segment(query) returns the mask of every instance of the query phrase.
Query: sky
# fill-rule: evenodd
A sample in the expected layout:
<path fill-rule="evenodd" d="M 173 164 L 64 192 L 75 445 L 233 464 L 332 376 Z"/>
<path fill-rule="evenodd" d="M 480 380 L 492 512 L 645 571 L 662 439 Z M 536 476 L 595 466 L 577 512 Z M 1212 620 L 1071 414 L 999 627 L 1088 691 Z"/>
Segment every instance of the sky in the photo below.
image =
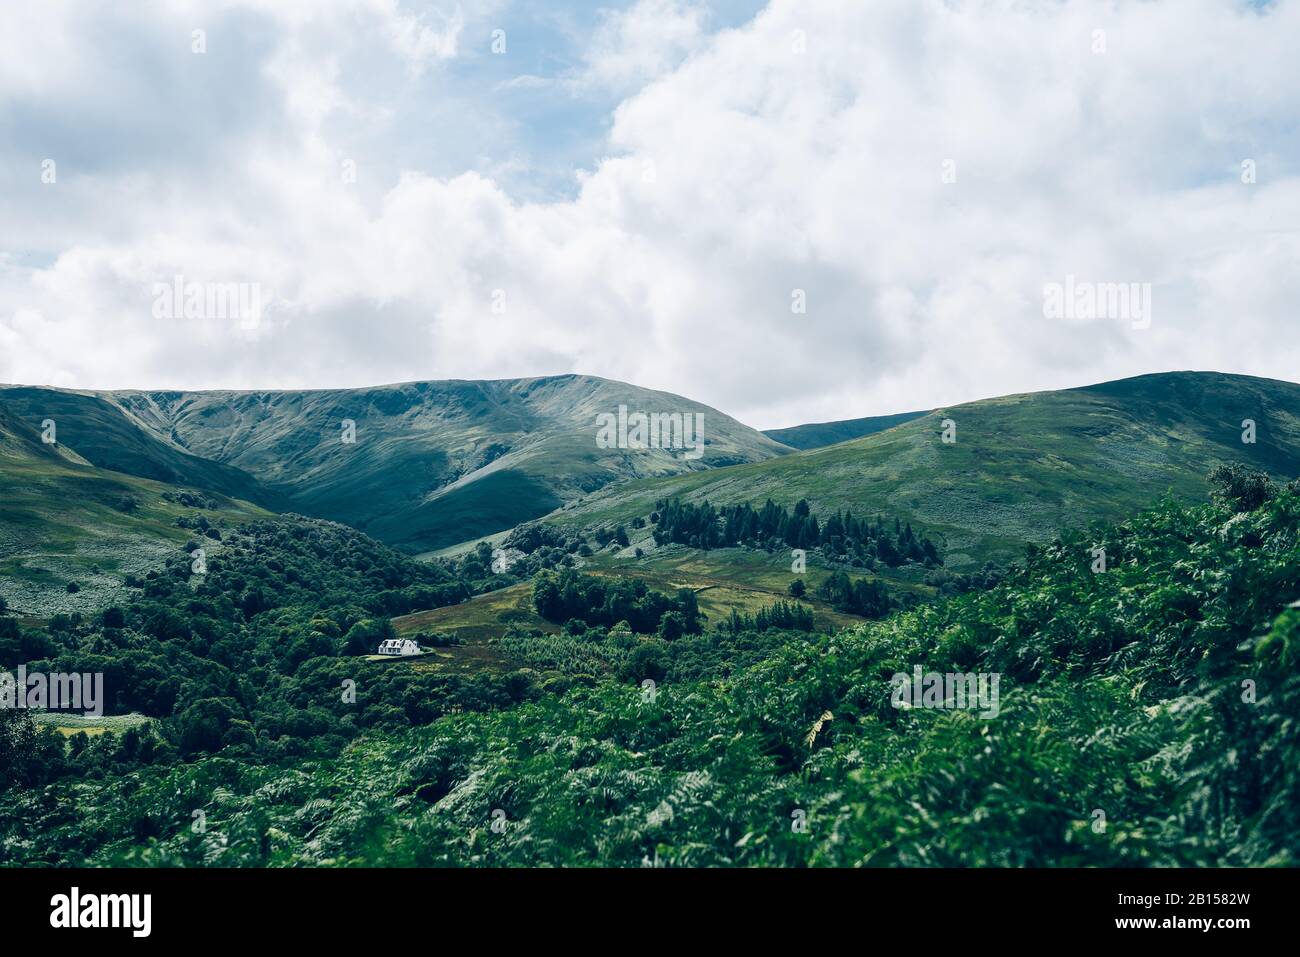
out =
<path fill-rule="evenodd" d="M 1156 371 L 1203 369 L 1300 379 L 1300 2 L 1020 0 L 663 0 L 422 3 L 391 0 L 221 0 L 125 3 L 7 4 L 0 33 L 0 381 L 89 389 L 336 388 L 415 380 L 589 373 L 687 396 L 762 428 L 929 408 L 1001 394 L 1067 387 Z"/>

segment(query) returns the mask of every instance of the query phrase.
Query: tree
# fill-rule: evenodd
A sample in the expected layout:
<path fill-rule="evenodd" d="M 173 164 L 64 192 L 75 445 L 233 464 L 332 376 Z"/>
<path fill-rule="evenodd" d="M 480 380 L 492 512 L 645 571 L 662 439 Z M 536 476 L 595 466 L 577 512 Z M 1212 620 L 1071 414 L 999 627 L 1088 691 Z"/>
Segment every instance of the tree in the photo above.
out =
<path fill-rule="evenodd" d="M 680 612 L 667 612 L 660 619 L 658 630 L 658 637 L 666 641 L 672 642 L 682 637 L 685 632 L 685 623 Z"/>
<path fill-rule="evenodd" d="M 667 658 L 663 646 L 652 642 L 645 642 L 637 645 L 620 667 L 618 674 L 622 680 L 639 683 L 648 678 L 660 684 L 665 679 L 667 672 Z"/>
<path fill-rule="evenodd" d="M 796 599 L 805 597 L 806 591 L 806 585 L 802 579 L 796 579 L 789 584 L 787 591 L 790 595 Z"/>
<path fill-rule="evenodd" d="M 271 605 L 261 587 L 251 587 L 245 592 L 240 601 L 240 608 L 246 620 L 250 620 L 258 614 L 269 609 Z"/>
<path fill-rule="evenodd" d="M 41 773 L 38 734 L 29 711 L 9 708 L 0 708 L 0 793 L 12 785 L 28 786 L 40 780 Z"/>
<path fill-rule="evenodd" d="M 180 731 L 180 749 L 182 754 L 190 756 L 206 751 L 214 752 L 229 744 L 245 738 L 248 732 L 240 718 L 240 712 L 235 702 L 228 698 L 205 698 L 194 703 L 177 718 Z"/>
<path fill-rule="evenodd" d="M 343 644 L 343 654 L 352 656 L 370 654 L 375 654 L 381 642 L 395 637 L 395 631 L 390 620 L 386 618 L 364 619 L 354 624 L 345 636 Z"/>
<path fill-rule="evenodd" d="M 1275 495 L 1275 487 L 1267 474 L 1242 464 L 1235 463 L 1230 465 L 1220 465 L 1209 473 L 1208 480 L 1211 486 L 1211 498 L 1217 503 L 1231 505 L 1241 511 L 1251 511 L 1259 507 Z"/>
<path fill-rule="evenodd" d="M 541 617 L 550 621 L 557 621 L 563 610 L 562 594 L 554 575 L 542 573 L 535 581 L 533 588 L 533 602 L 534 608 Z"/>
<path fill-rule="evenodd" d="M 694 634 L 700 632 L 700 614 L 697 595 L 691 588 L 679 588 L 676 594 L 676 599 L 685 632 Z"/>

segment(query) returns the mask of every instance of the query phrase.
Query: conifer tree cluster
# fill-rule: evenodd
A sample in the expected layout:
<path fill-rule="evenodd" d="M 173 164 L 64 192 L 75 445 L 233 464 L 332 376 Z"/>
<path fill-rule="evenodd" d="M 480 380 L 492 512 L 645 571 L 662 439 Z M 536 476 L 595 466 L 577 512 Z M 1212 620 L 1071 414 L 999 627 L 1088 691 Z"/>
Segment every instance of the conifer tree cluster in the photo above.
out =
<path fill-rule="evenodd" d="M 824 581 L 817 589 L 818 596 L 830 602 L 836 610 L 873 619 L 886 617 L 896 606 L 883 582 L 864 579 L 852 580 L 843 571 L 837 571 Z"/>
<path fill-rule="evenodd" d="M 658 501 L 651 516 L 656 544 L 676 543 L 706 549 L 746 545 L 774 551 L 784 548 L 820 549 L 829 557 L 858 558 L 870 567 L 876 560 L 893 568 L 911 562 L 933 567 L 943 564 L 936 543 L 896 518 L 890 525 L 879 514 L 873 519 L 855 517 L 851 511 L 837 512 L 822 521 L 812 514 L 807 500 L 799 500 L 792 511 L 769 500 L 758 510 L 748 503 L 717 508 L 706 501 L 698 505 L 674 499 Z"/>
<path fill-rule="evenodd" d="M 808 632 L 813 631 L 813 615 L 812 610 L 797 602 L 789 602 L 779 600 L 771 605 L 760 609 L 752 616 L 739 612 L 733 608 L 729 617 L 718 624 L 718 631 L 739 634 L 748 631 L 762 632 L 771 629 L 793 630 Z"/>

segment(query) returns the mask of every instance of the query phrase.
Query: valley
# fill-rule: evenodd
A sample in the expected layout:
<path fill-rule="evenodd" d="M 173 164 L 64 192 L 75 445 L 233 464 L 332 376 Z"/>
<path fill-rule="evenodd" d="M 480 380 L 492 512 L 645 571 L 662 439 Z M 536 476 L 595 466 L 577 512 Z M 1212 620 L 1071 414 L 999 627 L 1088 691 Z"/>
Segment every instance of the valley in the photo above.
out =
<path fill-rule="evenodd" d="M 800 451 L 737 424 L 693 463 L 661 448 L 597 448 L 594 408 L 635 388 L 581 377 L 496 383 L 429 383 L 337 394 L 91 393 L 0 388 L 0 668 L 103 675 L 104 718 L 0 709 L 0 863 L 45 866 L 635 865 L 649 858 L 680 865 L 1112 866 L 1293 863 L 1294 761 L 1260 763 L 1248 755 L 1295 751 L 1289 727 L 1300 622 L 1300 385 L 1209 373 L 1170 373 L 1050 393 L 999 397 L 902 417 L 783 431 Z M 1000 700 L 982 710 L 892 706 L 891 674 L 997 675 Z M 1098 835 L 1076 809 L 1103 803 L 1115 832 Z M 791 807 L 816 825 L 812 837 L 790 835 Z M 498 809 L 514 825 L 504 840 L 482 824 Z M 414 641 L 418 654 L 377 654 L 392 638 Z M 213 825 L 209 834 L 189 828 L 196 809 Z"/>
<path fill-rule="evenodd" d="M 345 522 L 389 544 L 431 560 L 464 554 L 479 542 L 500 543 L 514 526 L 533 521 L 584 537 L 625 526 L 628 547 L 599 551 L 581 564 L 595 571 L 713 589 L 705 605 L 750 610 L 757 596 L 783 596 L 791 580 L 788 556 L 737 549 L 703 552 L 655 544 L 646 520 L 662 499 L 715 505 L 807 502 L 818 516 L 842 509 L 913 523 L 941 544 L 945 569 L 958 573 L 1015 560 L 1028 542 L 1043 541 L 1063 529 L 1121 517 L 1162 494 L 1202 497 L 1208 469 L 1224 461 L 1243 461 L 1281 478 L 1300 470 L 1300 385 L 1212 373 L 1166 373 L 1065 391 L 987 399 L 945 409 L 773 431 L 806 448 L 798 451 L 708 409 L 705 455 L 696 462 L 664 449 L 600 448 L 595 439 L 599 417 L 616 408 L 707 409 L 684 399 L 586 376 L 479 383 L 448 382 L 306 393 L 84 393 L 21 387 L 0 388 L 0 449 L 7 492 L 0 517 L 0 590 L 14 607 L 40 614 L 100 607 L 130 574 L 140 574 L 195 536 L 175 523 L 188 512 L 181 501 L 203 501 L 205 521 L 220 529 L 275 512 L 294 512 Z M 882 567 L 873 574 L 922 597 L 931 591 L 919 573 Z M 39 422 L 57 422 L 58 445 L 40 443 Z M 942 442 L 940 422 L 957 422 L 957 442 Z M 1257 422 L 1253 443 L 1242 443 L 1242 421 Z M 814 558 L 809 586 L 830 572 Z M 342 442 L 343 422 L 352 422 L 355 444 Z"/>
<path fill-rule="evenodd" d="M 610 0 L 546 3 L 409 0 L 10 4 L 0 22 L 0 876 L 0 908 L 18 940 L 74 929 L 180 948 L 220 938 L 375 943 L 364 913 L 433 901 L 463 925 L 476 907 L 523 929 L 563 916 L 547 894 L 498 885 L 591 881 L 581 914 L 609 914 L 615 937 L 666 935 L 626 913 L 647 881 L 676 904 L 675 884 L 753 883 L 768 868 L 759 916 L 864 913 L 872 946 L 942 919 L 956 935 L 1029 942 L 1146 929 L 1289 930 L 1285 875 L 1300 868 L 1300 196 L 1300 0 Z"/>

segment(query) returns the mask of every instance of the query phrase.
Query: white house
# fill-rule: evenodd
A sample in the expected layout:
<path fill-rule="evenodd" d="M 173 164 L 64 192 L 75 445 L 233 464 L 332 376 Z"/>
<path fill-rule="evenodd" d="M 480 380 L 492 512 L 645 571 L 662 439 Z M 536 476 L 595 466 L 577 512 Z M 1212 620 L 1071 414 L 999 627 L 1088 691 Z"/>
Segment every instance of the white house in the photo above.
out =
<path fill-rule="evenodd" d="M 421 653 L 421 648 L 417 643 L 409 639 L 391 639 L 381 642 L 377 653 L 381 655 L 391 655 L 395 656 L 416 655 Z"/>

